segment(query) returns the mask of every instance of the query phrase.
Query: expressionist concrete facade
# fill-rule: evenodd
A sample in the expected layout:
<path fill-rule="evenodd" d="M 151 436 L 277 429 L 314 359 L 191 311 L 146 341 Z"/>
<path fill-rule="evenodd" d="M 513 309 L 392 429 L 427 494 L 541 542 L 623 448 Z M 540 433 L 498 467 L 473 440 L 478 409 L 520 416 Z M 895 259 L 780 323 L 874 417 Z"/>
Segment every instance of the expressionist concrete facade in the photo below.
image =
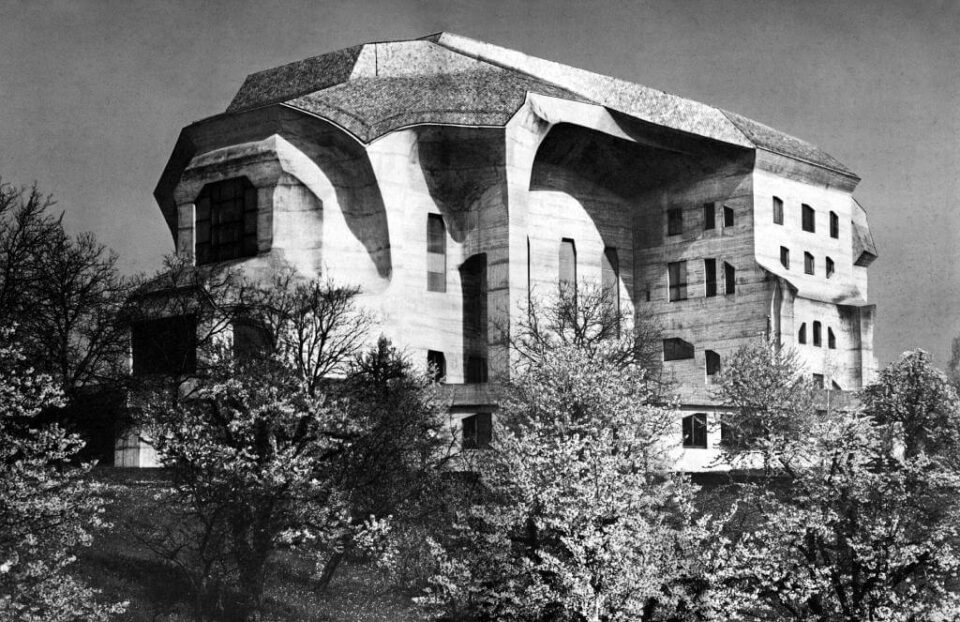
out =
<path fill-rule="evenodd" d="M 670 343 L 663 373 L 675 381 L 686 413 L 707 414 L 707 446 L 714 447 L 720 438 L 710 372 L 745 341 L 767 334 L 798 348 L 812 373 L 823 376 L 826 388 L 858 390 L 873 374 L 872 333 L 874 310 L 867 299 L 867 268 L 876 255 L 863 208 L 851 197 L 859 177 L 820 149 L 738 115 L 658 91 L 443 32 L 418 40 L 360 45 L 248 76 L 226 112 L 185 127 L 154 193 L 181 255 L 195 257 L 200 229 L 207 240 L 207 206 L 198 221 L 198 198 L 210 185 L 241 177 L 256 196 L 255 249 L 235 262 L 254 278 L 287 265 L 308 276 L 323 273 L 363 288 L 362 303 L 380 317 L 382 332 L 422 361 L 442 353 L 452 412 L 465 415 L 496 410 L 495 379 L 509 376 L 509 351 L 497 327 L 509 326 L 533 292 L 554 292 L 563 269 L 580 281 L 617 282 L 622 306 L 657 316 Z M 691 448 L 682 459 L 686 468 L 705 468 L 712 452 Z"/>

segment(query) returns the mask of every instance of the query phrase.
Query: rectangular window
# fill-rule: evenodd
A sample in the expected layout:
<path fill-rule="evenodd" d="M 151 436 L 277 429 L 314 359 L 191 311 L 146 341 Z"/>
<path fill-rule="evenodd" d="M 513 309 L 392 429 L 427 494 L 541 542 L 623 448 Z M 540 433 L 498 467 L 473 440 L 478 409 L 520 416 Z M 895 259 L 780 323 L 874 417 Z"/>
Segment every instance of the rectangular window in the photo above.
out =
<path fill-rule="evenodd" d="M 812 374 L 814 387 L 821 389 L 825 388 L 825 379 L 823 374 Z"/>
<path fill-rule="evenodd" d="M 703 204 L 703 226 L 704 230 L 710 230 L 715 228 L 716 221 L 715 214 L 715 206 L 713 202 Z"/>
<path fill-rule="evenodd" d="M 683 448 L 700 448 L 705 449 L 707 446 L 707 425 L 705 413 L 695 413 L 682 419 Z"/>
<path fill-rule="evenodd" d="M 834 274 L 835 270 L 835 266 L 834 262 L 830 257 L 826 257 L 825 264 L 825 270 L 826 278 L 830 278 Z"/>
<path fill-rule="evenodd" d="M 705 352 L 706 372 L 707 376 L 713 376 L 719 373 L 721 369 L 721 360 L 719 354 L 710 350 L 706 350 Z"/>
<path fill-rule="evenodd" d="M 812 254 L 808 252 L 804 252 L 804 268 L 805 274 L 812 275 L 814 274 L 814 258 Z"/>
<path fill-rule="evenodd" d="M 445 356 L 442 352 L 436 351 L 428 350 L 427 355 L 428 372 L 433 381 L 438 383 L 443 382 L 446 375 L 446 369 Z"/>
<path fill-rule="evenodd" d="M 262 324 L 251 318 L 238 318 L 232 322 L 233 332 L 233 354 L 236 359 L 242 361 L 250 361 L 261 357 L 270 352 L 272 339 L 269 330 Z"/>
<path fill-rule="evenodd" d="M 705 282 L 705 297 L 713 297 L 717 295 L 717 270 L 716 259 L 708 258 L 704 260 Z"/>
<path fill-rule="evenodd" d="M 687 300 L 687 278 L 686 261 L 679 262 L 672 262 L 668 264 L 669 296 L 669 301 Z"/>
<path fill-rule="evenodd" d="M 572 239 L 564 238 L 561 242 L 559 252 L 559 273 L 558 282 L 562 293 L 575 295 L 577 284 L 577 272 L 575 243 Z"/>
<path fill-rule="evenodd" d="M 828 349 L 836 349 L 836 338 L 834 333 L 831 328 L 828 327 Z"/>
<path fill-rule="evenodd" d="M 678 208 L 668 210 L 668 228 L 667 235 L 680 235 L 683 231 L 683 227 L 682 210 Z"/>
<path fill-rule="evenodd" d="M 815 212 L 813 208 L 808 205 L 804 204 L 802 206 L 802 230 L 809 232 L 815 232 Z"/>
<path fill-rule="evenodd" d="M 131 328 L 131 336 L 133 356 L 133 375 L 138 376 L 156 374 L 171 375 L 176 376 L 196 372 L 196 317 L 191 315 L 148 320 L 134 323 Z"/>
<path fill-rule="evenodd" d="M 799 329 L 798 334 L 798 343 L 802 344 L 806 344 L 806 324 L 802 323 Z"/>
<path fill-rule="evenodd" d="M 694 359 L 694 346 L 690 343 L 678 338 L 663 339 L 664 361 Z"/>
<path fill-rule="evenodd" d="M 469 416 L 462 419 L 462 449 L 485 449 L 490 446 L 492 439 L 492 415 L 489 413 L 478 413 L 475 415 Z"/>
<path fill-rule="evenodd" d="M 196 201 L 195 224 L 195 257 L 197 265 L 218 262 L 256 255 L 258 251 L 257 228 L 258 209 L 257 190 L 246 177 L 239 177 L 205 185 Z"/>
<path fill-rule="evenodd" d="M 609 308 L 607 311 L 612 314 L 617 322 L 617 329 L 619 332 L 620 299 L 619 282 L 619 262 L 617 249 L 612 247 L 605 247 L 603 255 L 601 269 L 601 277 L 604 301 Z"/>
<path fill-rule="evenodd" d="M 486 358 L 477 356 L 468 356 L 466 368 L 466 383 L 484 383 L 488 382 L 487 363 Z"/>
<path fill-rule="evenodd" d="M 433 292 L 446 292 L 446 232 L 442 215 L 436 214 L 428 214 L 427 225 L 427 290 Z"/>
<path fill-rule="evenodd" d="M 822 326 L 820 321 L 813 321 L 813 334 L 812 339 L 814 347 L 821 347 L 822 340 L 821 337 L 822 330 Z"/>
<path fill-rule="evenodd" d="M 779 225 L 783 225 L 783 201 L 778 197 L 773 196 L 773 222 Z"/>
<path fill-rule="evenodd" d="M 837 213 L 830 211 L 830 234 L 831 238 L 839 238 L 839 219 Z"/>
<path fill-rule="evenodd" d="M 790 252 L 788 248 L 781 246 L 780 249 L 780 261 L 783 266 L 788 269 L 790 268 Z"/>
<path fill-rule="evenodd" d="M 726 294 L 734 294 L 736 290 L 736 269 L 730 264 L 724 261 L 724 273 Z"/>
<path fill-rule="evenodd" d="M 733 227 L 735 223 L 734 222 L 734 210 L 732 207 L 724 206 L 723 209 L 724 223 L 723 227 Z"/>

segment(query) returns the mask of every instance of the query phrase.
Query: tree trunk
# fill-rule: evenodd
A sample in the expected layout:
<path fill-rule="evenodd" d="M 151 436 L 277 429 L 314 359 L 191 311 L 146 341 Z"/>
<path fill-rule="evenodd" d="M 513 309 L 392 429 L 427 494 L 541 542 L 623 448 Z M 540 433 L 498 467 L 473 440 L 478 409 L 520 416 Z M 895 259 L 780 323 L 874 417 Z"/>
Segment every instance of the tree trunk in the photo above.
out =
<path fill-rule="evenodd" d="M 325 591 L 329 585 L 344 556 L 343 551 L 337 551 L 331 556 L 325 564 L 322 572 L 318 580 L 318 591 Z"/>

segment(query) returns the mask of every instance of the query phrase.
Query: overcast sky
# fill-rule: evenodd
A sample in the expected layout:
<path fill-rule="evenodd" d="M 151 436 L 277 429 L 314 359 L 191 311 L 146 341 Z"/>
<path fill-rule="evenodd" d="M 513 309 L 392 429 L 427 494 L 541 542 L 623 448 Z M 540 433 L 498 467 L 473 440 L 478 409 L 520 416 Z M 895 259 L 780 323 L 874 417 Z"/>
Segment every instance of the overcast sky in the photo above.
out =
<path fill-rule="evenodd" d="M 541 1 L 421 0 L 321 2 L 189 2 L 125 1 L 20 2 L 0 0 L 0 178 L 16 184 L 37 183 L 57 198 L 72 230 L 91 230 L 121 254 L 126 270 L 153 271 L 173 244 L 151 194 L 183 125 L 222 112 L 248 73 L 363 42 L 411 38 L 446 30 L 646 85 L 738 112 L 819 145 L 863 178 L 855 194 L 866 210 L 881 257 L 870 268 L 870 298 L 879 306 L 874 346 L 882 364 L 910 348 L 923 347 L 944 366 L 952 337 L 960 334 L 960 4 L 957 0 L 727 0 Z"/>

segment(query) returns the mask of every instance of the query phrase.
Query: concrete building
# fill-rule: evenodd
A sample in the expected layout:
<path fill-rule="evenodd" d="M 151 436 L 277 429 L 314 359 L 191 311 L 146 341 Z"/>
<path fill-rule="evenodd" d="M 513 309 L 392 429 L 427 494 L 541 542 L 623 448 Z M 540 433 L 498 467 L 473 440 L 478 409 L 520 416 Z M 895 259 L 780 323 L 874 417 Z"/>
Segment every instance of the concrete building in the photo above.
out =
<path fill-rule="evenodd" d="M 747 340 L 768 334 L 799 349 L 810 370 L 829 389 L 858 390 L 873 374 L 872 333 L 874 310 L 867 298 L 867 268 L 877 255 L 863 209 L 851 195 L 860 178 L 819 148 L 736 114 L 659 91 L 444 32 L 415 40 L 360 45 L 249 75 L 225 112 L 184 128 L 154 193 L 180 253 L 200 263 L 232 262 L 256 278 L 287 265 L 306 275 L 325 274 L 363 288 L 362 303 L 380 316 L 382 332 L 417 357 L 444 365 L 452 411 L 466 418 L 464 434 L 483 434 L 486 415 L 497 408 L 491 380 L 509 375 L 509 348 L 493 327 L 509 325 L 532 291 L 552 291 L 560 280 L 616 283 L 621 306 L 642 305 L 658 318 L 664 330 L 664 373 L 675 382 L 684 407 L 685 468 L 705 468 L 720 437 L 710 383 L 726 357 Z"/>

